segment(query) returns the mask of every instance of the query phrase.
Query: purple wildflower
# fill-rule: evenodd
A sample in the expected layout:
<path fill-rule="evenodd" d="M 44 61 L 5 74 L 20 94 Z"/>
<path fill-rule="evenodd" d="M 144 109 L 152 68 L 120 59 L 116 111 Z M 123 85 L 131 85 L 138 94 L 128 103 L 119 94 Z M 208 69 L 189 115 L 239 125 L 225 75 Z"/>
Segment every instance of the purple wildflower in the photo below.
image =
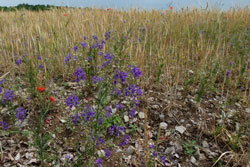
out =
<path fill-rule="evenodd" d="M 102 163 L 102 159 L 100 158 L 98 158 L 95 163 L 95 166 L 98 167 L 103 167 L 101 163 Z"/>
<path fill-rule="evenodd" d="M 16 60 L 17 67 L 18 65 L 19 67 L 22 62 L 22 59 L 20 58 Z"/>
<path fill-rule="evenodd" d="M 18 119 L 22 121 L 25 119 L 26 111 L 23 107 L 18 107 L 16 110 L 16 117 L 17 121 Z"/>
<path fill-rule="evenodd" d="M 99 83 L 103 81 L 103 79 L 101 77 L 97 76 L 93 76 L 92 79 L 95 84 L 99 82 Z"/>
<path fill-rule="evenodd" d="M 120 71 L 120 76 L 119 76 L 122 84 L 125 84 L 126 79 L 128 75 L 127 73 L 122 71 L 121 73 Z"/>
<path fill-rule="evenodd" d="M 2 87 L 0 87 L 0 93 L 2 93 Z"/>
<path fill-rule="evenodd" d="M 67 64 L 70 62 L 71 58 L 71 54 L 67 54 L 69 55 L 64 58 L 64 63 Z"/>
<path fill-rule="evenodd" d="M 14 94 L 13 90 L 9 90 L 7 89 L 3 94 L 3 103 L 5 103 L 7 101 L 11 102 L 14 96 Z"/>
<path fill-rule="evenodd" d="M 112 136 L 113 135 L 115 130 L 117 126 L 118 125 L 112 125 L 109 129 L 109 134 Z"/>
<path fill-rule="evenodd" d="M 127 145 L 128 144 L 130 140 L 130 136 L 126 135 L 124 137 L 123 135 L 123 140 L 122 144 L 121 142 L 119 146 L 122 147 L 120 146 Z"/>
<path fill-rule="evenodd" d="M 42 59 L 40 55 L 38 55 L 37 59 L 38 57 L 38 60 L 41 60 Z"/>
<path fill-rule="evenodd" d="M 112 109 L 109 107 L 105 107 L 106 114 L 105 117 L 108 118 L 112 115 Z"/>
<path fill-rule="evenodd" d="M 92 36 L 95 41 L 98 41 L 98 37 L 95 35 Z"/>
<path fill-rule="evenodd" d="M 105 156 L 108 158 L 110 158 L 111 154 L 111 151 L 106 148 L 105 151 Z"/>
<path fill-rule="evenodd" d="M 84 48 L 88 47 L 87 46 L 87 43 L 85 42 L 81 42 L 81 46 Z"/>
<path fill-rule="evenodd" d="M 149 149 L 151 149 L 155 148 L 155 146 L 150 144 L 149 145 Z"/>
<path fill-rule="evenodd" d="M 78 97 L 76 95 L 73 95 L 69 96 L 66 100 L 66 105 L 70 107 L 71 110 L 73 106 L 78 106 L 76 105 L 80 104 Z"/>
<path fill-rule="evenodd" d="M 78 67 L 74 74 L 76 77 L 76 81 L 77 83 L 81 81 L 79 80 L 85 80 L 85 73 L 81 67 Z"/>
<path fill-rule="evenodd" d="M 109 60 L 111 62 L 113 59 L 113 54 L 107 53 L 105 55 L 104 53 L 104 58 L 105 60 Z"/>
<path fill-rule="evenodd" d="M 104 140 L 100 137 L 99 138 L 99 142 L 102 144 L 104 144 Z"/>
<path fill-rule="evenodd" d="M 73 48 L 74 51 L 77 51 L 78 49 L 77 45 L 76 47 L 75 45 Z"/>
<path fill-rule="evenodd" d="M 131 72 L 134 76 L 135 79 L 139 79 L 137 78 L 142 76 L 142 72 L 141 72 L 139 67 L 134 67 L 131 71 Z"/>
<path fill-rule="evenodd" d="M 3 128 L 3 130 L 7 130 L 9 127 L 8 123 L 2 121 L 1 123 L 0 121 L 0 126 L 4 127 Z"/>
<path fill-rule="evenodd" d="M 89 105 L 88 105 L 86 109 L 85 109 L 83 114 L 82 115 L 83 119 L 84 117 L 86 121 L 89 121 L 91 117 L 92 119 L 94 117 L 96 113 L 94 112 L 94 108 Z M 85 117 L 86 115 L 86 119 Z"/>
<path fill-rule="evenodd" d="M 88 58 L 87 56 L 87 61 L 90 62 L 93 60 L 93 57 L 89 56 Z"/>
<path fill-rule="evenodd" d="M 116 136 L 119 136 L 120 132 L 124 132 L 125 130 L 125 128 L 121 126 L 117 126 L 116 129 Z"/>
<path fill-rule="evenodd" d="M 229 69 L 226 73 L 226 75 L 228 78 L 230 74 L 230 70 Z"/>
<path fill-rule="evenodd" d="M 157 157 L 157 154 L 155 150 L 153 153 L 154 158 L 155 157 Z"/>
<path fill-rule="evenodd" d="M 135 116 L 136 112 L 134 108 L 133 107 L 129 113 L 130 117 L 133 118 Z"/>
<path fill-rule="evenodd" d="M 39 64 L 39 69 L 43 69 L 45 67 L 43 65 Z"/>
<path fill-rule="evenodd" d="M 164 165 L 166 165 L 166 161 L 165 156 L 163 156 L 162 155 L 161 160 Z"/>
<path fill-rule="evenodd" d="M 117 110 L 121 109 L 122 111 L 124 109 L 124 105 L 122 104 L 117 104 L 116 107 Z"/>
<path fill-rule="evenodd" d="M 110 32 L 106 32 L 105 35 L 105 40 L 108 40 L 111 36 L 111 32 L 109 31 Z"/>
<path fill-rule="evenodd" d="M 72 115 L 72 122 L 75 124 L 77 124 L 80 118 L 79 114 L 77 113 L 74 115 Z"/>
<path fill-rule="evenodd" d="M 99 118 L 98 123 L 99 127 L 103 122 L 103 118 Z"/>
<path fill-rule="evenodd" d="M 0 80 L 0 85 L 4 85 L 3 84 L 5 81 L 5 79 L 1 79 L 3 80 Z"/>

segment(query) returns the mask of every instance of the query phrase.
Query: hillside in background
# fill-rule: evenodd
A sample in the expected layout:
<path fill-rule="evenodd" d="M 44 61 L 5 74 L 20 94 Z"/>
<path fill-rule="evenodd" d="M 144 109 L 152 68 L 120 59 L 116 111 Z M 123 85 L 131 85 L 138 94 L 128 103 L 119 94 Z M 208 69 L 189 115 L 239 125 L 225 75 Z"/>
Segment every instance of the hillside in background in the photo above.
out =
<path fill-rule="evenodd" d="M 11 7 L 1 6 L 0 7 L 0 11 L 9 11 L 22 10 L 24 9 L 32 11 L 41 11 L 50 10 L 52 8 L 59 8 L 58 6 L 48 5 L 33 5 L 22 3 L 24 4 L 20 4 L 16 6 Z"/>

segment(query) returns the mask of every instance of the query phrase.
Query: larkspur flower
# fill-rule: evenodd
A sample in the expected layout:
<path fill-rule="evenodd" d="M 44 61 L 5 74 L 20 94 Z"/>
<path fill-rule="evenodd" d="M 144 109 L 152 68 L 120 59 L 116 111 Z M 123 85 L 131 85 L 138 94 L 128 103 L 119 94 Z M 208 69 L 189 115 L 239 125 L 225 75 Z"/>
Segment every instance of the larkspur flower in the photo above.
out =
<path fill-rule="evenodd" d="M 6 122 L 2 122 L 4 121 L 0 122 L 0 126 L 2 126 L 3 130 L 7 130 L 9 127 L 8 123 Z"/>
<path fill-rule="evenodd" d="M 104 59 L 110 61 L 110 63 L 113 59 L 113 54 L 110 54 L 109 52 L 105 54 L 104 55 Z"/>
<path fill-rule="evenodd" d="M 41 60 L 42 59 L 40 55 L 38 55 L 37 58 L 39 60 Z"/>
<path fill-rule="evenodd" d="M 80 118 L 80 116 L 77 112 L 75 115 L 72 115 L 72 122 L 75 124 L 77 124 Z"/>
<path fill-rule="evenodd" d="M 73 48 L 74 51 L 77 51 L 78 49 L 77 45 L 76 47 L 75 45 Z"/>
<path fill-rule="evenodd" d="M 26 113 L 26 110 L 22 107 L 18 107 L 16 110 L 16 117 L 17 121 L 18 119 L 22 121 L 24 121 Z"/>
<path fill-rule="evenodd" d="M 162 155 L 161 160 L 164 165 L 166 165 L 166 161 L 165 156 L 163 156 Z"/>
<path fill-rule="evenodd" d="M 99 53 L 99 56 L 103 56 L 103 52 L 101 50 Z"/>
<path fill-rule="evenodd" d="M 111 36 L 111 32 L 109 31 L 110 32 L 106 32 L 105 35 L 105 40 L 108 40 Z"/>
<path fill-rule="evenodd" d="M 105 107 L 106 114 L 105 117 L 108 118 L 112 115 L 112 109 L 109 107 Z"/>
<path fill-rule="evenodd" d="M 99 127 L 103 122 L 103 118 L 99 118 L 98 123 Z"/>
<path fill-rule="evenodd" d="M 129 113 L 130 117 L 133 118 L 135 116 L 136 112 L 134 108 L 133 107 Z"/>
<path fill-rule="evenodd" d="M 85 80 L 85 73 L 81 67 L 78 67 L 74 74 L 76 77 L 76 81 L 77 83 L 81 81 L 79 80 Z"/>
<path fill-rule="evenodd" d="M 116 125 L 112 125 L 109 129 L 109 134 L 112 136 L 113 135 L 115 130 L 117 126 Z"/>
<path fill-rule="evenodd" d="M 106 148 L 105 151 L 105 156 L 108 158 L 110 158 L 111 154 L 111 151 Z"/>
<path fill-rule="evenodd" d="M 88 47 L 87 46 L 87 43 L 85 42 L 81 42 L 81 46 L 84 48 Z"/>
<path fill-rule="evenodd" d="M 97 83 L 101 83 L 103 80 L 101 77 L 97 76 L 93 76 L 92 79 L 95 84 Z"/>
<path fill-rule="evenodd" d="M 128 75 L 126 72 L 122 71 L 121 70 L 119 77 L 121 81 L 122 84 L 125 84 L 126 79 Z"/>
<path fill-rule="evenodd" d="M 2 93 L 2 87 L 0 87 L 0 93 Z"/>
<path fill-rule="evenodd" d="M 7 80 L 3 79 L 1 80 L 0 81 L 0 85 L 4 85 L 2 84 Z"/>
<path fill-rule="evenodd" d="M 117 81 L 119 77 L 119 72 L 120 71 L 116 70 L 114 83 L 116 86 L 117 82 Z"/>
<path fill-rule="evenodd" d="M 87 61 L 90 62 L 93 60 L 93 57 L 89 56 L 88 58 L 87 56 Z"/>
<path fill-rule="evenodd" d="M 116 87 L 114 87 L 112 91 L 112 95 L 116 95 L 120 96 L 121 94 L 121 89 L 119 89 Z"/>
<path fill-rule="evenodd" d="M 230 70 L 229 69 L 226 73 L 226 75 L 228 78 L 230 74 Z"/>
<path fill-rule="evenodd" d="M 64 58 L 64 63 L 67 64 L 70 62 L 71 58 L 71 54 L 67 54 L 69 55 Z"/>
<path fill-rule="evenodd" d="M 103 160 L 100 158 L 98 158 L 95 163 L 95 166 L 98 167 L 103 167 L 101 163 L 102 163 Z"/>
<path fill-rule="evenodd" d="M 39 64 L 38 68 L 41 69 L 45 68 L 44 67 L 43 65 Z"/>
<path fill-rule="evenodd" d="M 122 126 L 117 126 L 116 131 L 116 136 L 119 136 L 120 134 L 120 132 L 124 132 L 125 130 L 126 129 Z"/>
<path fill-rule="evenodd" d="M 150 144 L 149 145 L 149 149 L 151 149 L 155 148 L 155 146 Z"/>
<path fill-rule="evenodd" d="M 95 41 L 98 41 L 98 37 L 95 35 L 92 36 Z"/>
<path fill-rule="evenodd" d="M 7 89 L 3 94 L 3 99 L 2 103 L 5 103 L 7 101 L 11 102 L 14 96 L 14 94 L 13 90 L 11 90 Z"/>
<path fill-rule="evenodd" d="M 19 67 L 22 62 L 22 59 L 20 58 L 16 60 L 17 67 L 18 65 Z"/>
<path fill-rule="evenodd" d="M 74 105 L 75 107 L 80 104 L 78 97 L 76 95 L 72 95 L 68 97 L 65 102 L 66 102 L 66 105 L 70 107 L 71 110 Z"/>
<path fill-rule="evenodd" d="M 123 142 L 121 142 L 119 146 L 120 146 L 120 147 L 128 144 L 130 140 L 130 136 L 126 135 L 124 136 L 123 137 Z"/>
<path fill-rule="evenodd" d="M 124 105 L 122 104 L 117 104 L 116 107 L 117 110 L 121 109 L 122 111 L 124 109 Z"/>
<path fill-rule="evenodd" d="M 100 50 L 102 50 L 104 46 L 104 44 L 100 43 L 102 44 L 98 44 L 99 51 Z"/>
<path fill-rule="evenodd" d="M 157 154 L 155 150 L 153 153 L 154 158 L 155 157 L 157 157 Z"/>
<path fill-rule="evenodd" d="M 135 79 L 137 79 L 142 76 L 142 73 L 139 67 L 133 67 L 133 70 L 132 68 L 131 72 L 133 75 Z"/>
<path fill-rule="evenodd" d="M 103 144 L 104 144 L 104 140 L 100 137 L 98 138 L 100 143 Z"/>

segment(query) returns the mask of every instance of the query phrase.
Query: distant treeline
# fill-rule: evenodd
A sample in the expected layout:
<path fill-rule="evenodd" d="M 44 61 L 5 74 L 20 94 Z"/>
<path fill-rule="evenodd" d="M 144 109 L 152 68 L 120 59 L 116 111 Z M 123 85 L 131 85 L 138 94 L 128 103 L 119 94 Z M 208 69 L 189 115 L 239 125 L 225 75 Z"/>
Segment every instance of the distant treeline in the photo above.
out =
<path fill-rule="evenodd" d="M 50 5 L 35 5 L 23 4 L 19 4 L 19 5 L 11 7 L 1 6 L 0 7 L 0 11 L 13 11 L 27 9 L 25 10 L 35 11 L 39 11 L 50 10 L 52 8 L 59 8 L 61 7 Z"/>

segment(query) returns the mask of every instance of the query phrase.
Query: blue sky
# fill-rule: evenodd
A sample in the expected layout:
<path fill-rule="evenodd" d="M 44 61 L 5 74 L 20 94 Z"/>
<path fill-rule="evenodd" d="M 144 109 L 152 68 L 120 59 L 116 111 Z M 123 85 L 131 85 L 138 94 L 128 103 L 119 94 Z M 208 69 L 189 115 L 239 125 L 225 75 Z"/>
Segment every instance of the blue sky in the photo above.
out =
<path fill-rule="evenodd" d="M 109 7 L 114 8 L 118 8 L 127 9 L 131 7 L 136 7 L 136 8 L 140 7 L 146 9 L 153 9 L 151 8 L 160 9 L 166 9 L 171 5 L 178 9 L 184 7 L 184 8 L 188 6 L 191 7 L 205 8 L 206 4 L 206 0 L 152 0 L 0 0 L 0 6 L 15 6 L 21 3 L 36 4 L 41 4 L 60 5 L 64 5 L 78 7 L 90 7 L 94 6 L 96 7 L 107 8 Z M 250 5 L 250 0 L 209 0 L 210 4 L 210 6 L 218 7 L 221 9 L 228 9 L 232 7 L 244 7 L 248 5 Z"/>

